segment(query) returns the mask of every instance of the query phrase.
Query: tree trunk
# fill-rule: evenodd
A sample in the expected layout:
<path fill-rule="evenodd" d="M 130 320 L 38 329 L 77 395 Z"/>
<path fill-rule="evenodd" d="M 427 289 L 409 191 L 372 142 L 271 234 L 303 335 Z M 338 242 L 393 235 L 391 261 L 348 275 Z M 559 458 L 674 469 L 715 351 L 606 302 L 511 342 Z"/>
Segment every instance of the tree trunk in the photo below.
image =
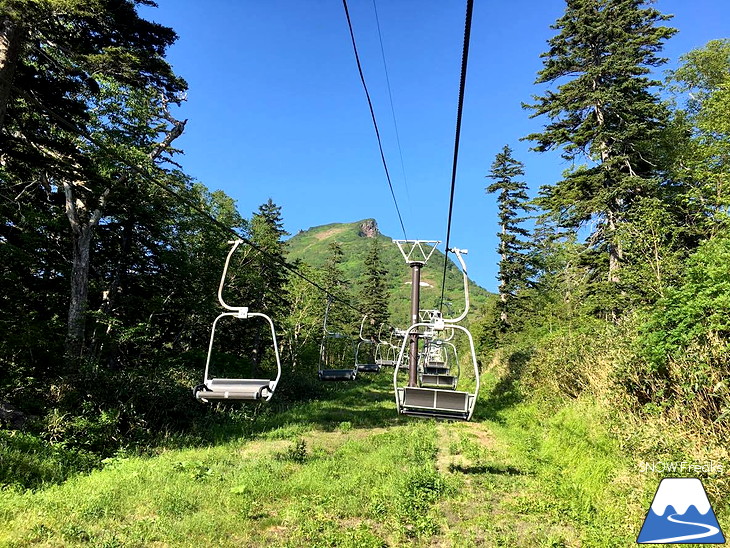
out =
<path fill-rule="evenodd" d="M 619 271 L 621 267 L 622 255 L 621 247 L 616 235 L 617 224 L 616 219 L 616 209 L 607 211 L 607 223 L 609 232 L 607 240 L 608 240 L 609 264 L 608 278 L 611 283 L 619 283 Z M 610 158 L 610 152 L 604 140 L 599 143 L 601 161 L 604 167 Z M 595 104 L 594 108 L 598 125 L 603 127 L 604 123 L 604 115 L 601 104 Z M 594 81 L 594 90 L 598 84 Z"/>
<path fill-rule="evenodd" d="M 15 73 L 19 58 L 22 42 L 22 29 L 20 24 L 10 18 L 5 18 L 0 23 L 0 131 L 2 129 Z"/>
<path fill-rule="evenodd" d="M 80 358 L 83 350 L 84 344 L 88 295 L 88 278 L 90 262 L 90 246 L 93 229 L 91 225 L 87 224 L 74 234 L 73 243 L 73 263 L 71 279 L 71 299 L 68 317 L 68 327 L 66 343 L 66 351 L 68 356 L 73 359 Z"/>
<path fill-rule="evenodd" d="M 66 340 L 66 351 L 67 359 L 75 361 L 82 357 L 84 345 L 88 299 L 88 278 L 90 263 L 90 249 L 93 232 L 101 217 L 110 189 L 105 189 L 99 200 L 97 208 L 89 212 L 86 201 L 82 198 L 76 184 L 64 181 L 63 185 L 66 201 L 66 213 L 72 229 L 72 241 L 73 257 L 71 283 L 71 295 L 68 318 L 68 324 Z"/>
<path fill-rule="evenodd" d="M 609 260 L 609 273 L 608 277 L 610 282 L 617 283 L 620 281 L 619 276 L 619 271 L 621 266 L 622 256 L 622 250 L 616 234 L 616 221 L 614 213 L 609 211 L 607 215 L 607 223 L 609 230 L 608 242 Z"/>
<path fill-rule="evenodd" d="M 66 213 L 72 229 L 73 251 L 73 261 L 71 285 L 71 300 L 69 311 L 66 344 L 67 359 L 77 361 L 83 354 L 84 337 L 86 325 L 86 312 L 88 305 L 88 277 L 90 262 L 90 248 L 92 235 L 102 216 L 111 187 L 107 187 L 99 197 L 96 208 L 91 212 L 89 191 L 81 182 L 73 183 L 65 181 L 63 185 L 66 201 Z M 164 140 L 153 149 L 148 156 L 154 162 L 184 130 L 186 121 L 176 121 L 168 114 L 167 119 L 173 123 Z M 120 176 L 113 184 L 119 185 L 126 181 L 129 173 Z"/>

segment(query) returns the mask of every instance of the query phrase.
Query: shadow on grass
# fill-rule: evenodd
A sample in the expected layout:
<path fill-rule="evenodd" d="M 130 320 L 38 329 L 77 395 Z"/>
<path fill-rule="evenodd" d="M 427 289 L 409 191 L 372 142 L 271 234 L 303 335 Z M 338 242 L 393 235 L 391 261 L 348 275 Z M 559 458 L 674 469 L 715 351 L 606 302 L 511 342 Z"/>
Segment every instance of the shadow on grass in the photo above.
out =
<path fill-rule="evenodd" d="M 486 420 L 503 424 L 506 420 L 500 415 L 502 411 L 523 401 L 525 397 L 521 394 L 518 384 L 532 355 L 531 351 L 527 349 L 519 349 L 510 353 L 507 359 L 507 372 L 492 388 L 487 396 L 479 398 L 473 418 L 479 421 Z"/>
<path fill-rule="evenodd" d="M 207 442 L 220 443 L 243 437 L 258 437 L 280 429 L 283 438 L 293 436 L 306 430 L 334 431 L 339 429 L 382 428 L 405 423 L 398 415 L 392 391 L 392 372 L 386 369 L 379 373 L 359 374 L 355 381 L 327 382 L 303 378 L 298 385 L 295 380 L 279 388 L 270 403 L 247 403 L 237 402 L 218 404 L 226 407 L 218 410 L 211 408 L 211 414 L 218 413 L 231 417 L 237 413 L 245 414 L 247 420 L 235 421 L 222 420 L 206 438 Z"/>
<path fill-rule="evenodd" d="M 511 476 L 520 475 L 528 475 L 526 472 L 515 467 L 503 465 L 469 465 L 451 464 L 449 467 L 449 472 L 468 474 L 482 474 L 505 475 Z"/>

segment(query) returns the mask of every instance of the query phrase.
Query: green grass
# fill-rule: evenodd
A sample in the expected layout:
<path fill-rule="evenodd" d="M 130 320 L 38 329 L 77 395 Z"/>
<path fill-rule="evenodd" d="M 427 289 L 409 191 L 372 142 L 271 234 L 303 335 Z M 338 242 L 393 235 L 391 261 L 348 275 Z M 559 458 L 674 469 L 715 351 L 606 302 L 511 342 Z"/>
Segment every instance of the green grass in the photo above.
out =
<path fill-rule="evenodd" d="M 639 476 L 610 432 L 611 421 L 594 402 L 578 400 L 551 410 L 506 394 L 496 378 L 485 376 L 478 410 L 473 423 L 447 423 L 397 417 L 392 397 L 389 371 L 351 383 L 335 385 L 327 391 L 329 399 L 300 404 L 284 411 L 262 413 L 250 429 L 233 431 L 213 447 L 161 450 L 157 456 L 107 459 L 104 468 L 34 490 L 7 488 L 0 495 L 0 546 L 414 546 L 632 546 L 656 485 L 653 477 Z"/>

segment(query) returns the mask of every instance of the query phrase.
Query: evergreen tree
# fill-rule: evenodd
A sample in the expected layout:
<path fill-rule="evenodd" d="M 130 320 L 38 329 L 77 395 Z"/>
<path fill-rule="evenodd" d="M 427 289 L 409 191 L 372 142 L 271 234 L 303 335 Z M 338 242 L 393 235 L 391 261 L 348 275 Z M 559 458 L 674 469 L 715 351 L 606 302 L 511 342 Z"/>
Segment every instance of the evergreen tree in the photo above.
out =
<path fill-rule="evenodd" d="M 365 272 L 360 294 L 361 307 L 368 317 L 363 334 L 369 336 L 376 336 L 381 325 L 387 324 L 389 319 L 388 306 L 388 295 L 385 277 L 387 272 L 382 263 L 380 256 L 380 242 L 376 236 L 372 238 L 365 261 Z"/>
<path fill-rule="evenodd" d="M 520 225 L 526 218 L 519 215 L 534 209 L 528 203 L 526 182 L 516 179 L 524 176 L 523 164 L 513 158 L 510 147 L 505 145 L 502 151 L 497 154 L 487 177 L 496 181 L 485 188 L 488 193 L 497 193 L 500 226 L 498 251 L 500 255 L 498 278 L 500 299 L 497 307 L 500 317 L 501 330 L 505 331 L 512 321 L 512 314 L 515 308 L 514 303 L 518 291 L 527 285 L 532 272 L 529 262 L 529 243 L 522 238 L 529 238 L 529 232 Z"/>
<path fill-rule="evenodd" d="M 286 243 L 283 239 L 288 233 L 283 228 L 281 209 L 270 199 L 259 207 L 250 220 L 248 229 L 251 241 L 260 251 L 254 250 L 242 273 L 246 285 L 247 295 L 244 301 L 255 310 L 264 312 L 273 318 L 277 325 L 281 324 L 289 304 L 286 292 L 287 275 L 281 264 L 285 262 Z M 271 343 L 264 336 L 264 331 L 258 326 L 253 329 L 251 354 L 256 368 L 264 357 L 265 350 Z"/>
<path fill-rule="evenodd" d="M 186 85 L 163 58 L 166 50 L 177 37 L 172 29 L 145 20 L 136 13 L 140 4 L 150 4 L 145 0 L 101 0 L 95 3 L 76 0 L 6 0 L 0 5 L 0 177 L 19 197 L 36 185 L 52 202 L 62 199 L 71 230 L 72 268 L 67 277 L 71 285 L 66 342 L 67 356 L 75 361 L 85 350 L 92 240 L 111 200 L 124 196 L 124 186 L 135 179 L 115 157 L 122 155 L 144 164 L 163 161 L 171 149 L 170 145 L 182 132 L 185 123 L 172 119 L 168 106 L 179 102 Z M 114 149 L 114 155 L 103 150 Z M 94 135 L 93 143 L 86 137 Z"/>
<path fill-rule="evenodd" d="M 278 315 L 286 306 L 287 301 L 284 288 L 287 280 L 286 271 L 280 264 L 286 262 L 285 256 L 286 244 L 283 238 L 289 234 L 283 227 L 281 212 L 281 207 L 277 205 L 269 198 L 267 202 L 261 205 L 251 219 L 249 226 L 250 240 L 265 253 L 256 253 L 255 269 L 258 279 L 258 294 L 252 304 L 272 315 Z"/>
<path fill-rule="evenodd" d="M 572 162 L 583 159 L 586 163 L 570 169 L 561 181 L 542 189 L 539 205 L 557 217 L 561 226 L 576 229 L 590 223 L 595 227 L 588 240 L 596 259 L 589 268 L 598 278 L 608 282 L 615 297 L 621 268 L 626 261 L 619 232 L 620 225 L 629 219 L 637 199 L 658 194 L 659 155 L 655 143 L 666 122 L 666 111 L 651 88 L 660 83 L 647 77 L 651 67 L 661 66 L 666 60 L 656 54 L 676 30 L 658 24 L 670 18 L 648 6 L 645 0 L 567 0 L 566 12 L 553 26 L 559 33 L 548 41 L 550 50 L 542 55 L 544 65 L 535 83 L 558 83 L 557 89 L 535 97 L 536 103 L 525 107 L 533 110 L 532 117 L 547 115 L 550 120 L 541 132 L 526 137 L 536 143 L 535 150 L 542 151 L 561 148 L 565 159 Z"/>
<path fill-rule="evenodd" d="M 328 318 L 328 328 L 332 331 L 346 332 L 353 333 L 355 321 L 354 311 L 342 302 L 350 302 L 351 298 L 347 281 L 340 265 L 344 262 L 344 255 L 341 244 L 334 240 L 329 245 L 330 254 L 323 268 L 323 273 L 324 288 L 335 298 L 326 297 L 331 300 Z"/>
<path fill-rule="evenodd" d="M 346 284 L 343 273 L 340 267 L 344 259 L 344 255 L 341 244 L 336 241 L 332 241 L 328 247 L 330 253 L 324 265 L 323 270 L 325 285 L 325 289 L 332 294 L 339 296 L 343 294 Z"/>

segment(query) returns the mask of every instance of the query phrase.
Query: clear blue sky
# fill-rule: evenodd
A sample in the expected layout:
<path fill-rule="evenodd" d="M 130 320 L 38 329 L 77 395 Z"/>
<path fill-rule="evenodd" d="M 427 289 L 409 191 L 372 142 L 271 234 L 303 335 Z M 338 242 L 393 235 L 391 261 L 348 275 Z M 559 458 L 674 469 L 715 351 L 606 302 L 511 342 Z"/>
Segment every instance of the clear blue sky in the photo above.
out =
<path fill-rule="evenodd" d="M 174 28 L 180 37 L 168 54 L 175 71 L 189 82 L 188 100 L 176 114 L 189 120 L 185 133 L 177 143 L 186 153 L 180 160 L 186 172 L 213 190 L 221 189 L 234 198 L 245 218 L 270 197 L 281 206 L 285 227 L 291 233 L 322 224 L 376 218 L 382 233 L 394 238 L 403 237 L 386 181 L 365 96 L 359 80 L 342 4 L 339 0 L 158 0 L 159 8 L 142 10 L 143 16 Z M 401 169 L 372 0 L 350 0 L 348 4 L 368 87 L 372 97 L 393 182 L 409 238 L 445 240 L 465 10 L 462 0 L 378 0 L 377 6 L 405 169 Z M 526 179 L 534 195 L 540 185 L 555 182 L 566 167 L 558 155 L 534 154 L 520 138 L 541 127 L 541 119 L 530 120 L 520 105 L 540 90 L 533 83 L 554 22 L 563 12 L 564 0 L 475 0 L 451 244 L 468 250 L 469 276 L 487 289 L 496 290 L 498 228 L 494 198 L 484 193 L 485 176 L 497 152 L 507 143 L 526 167 Z M 680 55 L 713 39 L 730 37 L 730 2 L 726 0 L 658 0 L 656 8 L 676 17 L 669 23 L 680 31 L 665 47 L 672 67 Z"/>

